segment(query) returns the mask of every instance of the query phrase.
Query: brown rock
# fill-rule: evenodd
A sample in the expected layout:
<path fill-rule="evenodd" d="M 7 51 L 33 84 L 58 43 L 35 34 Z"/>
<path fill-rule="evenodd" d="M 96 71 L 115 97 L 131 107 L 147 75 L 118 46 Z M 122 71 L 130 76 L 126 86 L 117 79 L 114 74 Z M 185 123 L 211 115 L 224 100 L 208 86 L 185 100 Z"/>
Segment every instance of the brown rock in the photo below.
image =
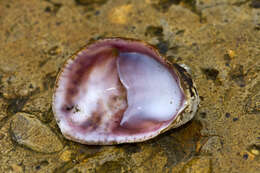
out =
<path fill-rule="evenodd" d="M 201 152 L 205 153 L 209 153 L 210 154 L 215 153 L 221 150 L 222 146 L 221 140 L 220 137 L 216 136 L 213 136 L 212 138 L 211 136 L 203 146 L 202 145 Z"/>
<path fill-rule="evenodd" d="M 29 114 L 23 113 L 18 113 L 14 116 L 16 116 L 11 123 L 11 127 L 10 128 L 13 139 L 19 144 L 24 146 L 35 151 L 45 153 L 52 153 L 60 151 L 63 147 L 63 146 L 61 142 L 55 134 L 51 131 L 49 127 L 43 124 L 34 116 Z"/>
<path fill-rule="evenodd" d="M 211 166 L 210 166 L 211 164 L 210 159 L 206 158 L 195 158 L 191 160 L 190 160 L 183 168 L 181 172 L 182 173 L 211 173 Z"/>
<path fill-rule="evenodd" d="M 240 0 L 193 0 L 187 5 L 188 0 L 148 0 L 142 1 L 102 0 L 40 1 L 36 0 L 24 1 L 0 1 L 0 129 L 0 172 L 19 172 L 22 167 L 23 172 L 101 172 L 105 170 L 112 170 L 130 172 L 167 172 L 167 168 L 174 173 L 192 172 L 204 170 L 206 172 L 211 169 L 215 173 L 260 173 L 260 151 L 258 147 L 260 143 L 259 83 L 260 63 L 259 43 L 260 37 L 260 19 L 259 8 L 252 8 L 252 1 Z M 59 140 L 50 130 L 49 125 L 58 130 L 50 108 L 54 78 L 66 59 L 90 40 L 113 36 L 129 37 L 143 40 L 156 45 L 169 42 L 166 54 L 167 58 L 174 62 L 187 65 L 191 70 L 201 98 L 200 112 L 204 112 L 201 119 L 199 113 L 194 118 L 202 123 L 200 131 L 190 127 L 193 123 L 170 132 L 146 143 L 124 145 L 115 147 L 98 147 L 82 145 L 71 142 L 67 142 L 67 149 L 53 154 L 43 154 L 13 145 L 9 133 L 20 135 L 19 143 L 29 148 L 27 143 L 34 133 L 40 137 L 34 137 L 40 142 L 30 141 L 37 150 L 59 150 L 62 146 Z M 201 68 L 208 69 L 215 69 L 219 71 L 215 81 L 206 77 Z M 219 136 L 223 144 L 221 150 L 214 149 L 215 144 L 220 147 L 218 139 L 212 138 L 204 145 L 204 136 Z M 19 114 L 14 114 L 20 111 L 33 113 L 37 118 L 25 118 Z M 154 29 L 152 34 L 145 33 L 150 26 L 160 27 Z M 235 52 L 234 58 L 230 57 L 229 49 Z M 18 120 L 24 123 L 28 121 L 28 125 L 18 125 Z M 35 88 L 40 88 L 39 93 L 34 94 Z M 9 131 L 9 123 L 14 119 L 12 126 Z M 240 88 L 240 84 L 244 82 L 245 86 Z M 190 4 L 192 8 L 183 7 Z M 234 122 L 232 118 L 240 118 Z M 30 132 L 24 128 L 29 126 Z M 32 135 L 24 139 L 28 134 Z M 224 115 L 230 113 L 228 117 Z M 51 123 L 46 125 L 41 123 Z"/>

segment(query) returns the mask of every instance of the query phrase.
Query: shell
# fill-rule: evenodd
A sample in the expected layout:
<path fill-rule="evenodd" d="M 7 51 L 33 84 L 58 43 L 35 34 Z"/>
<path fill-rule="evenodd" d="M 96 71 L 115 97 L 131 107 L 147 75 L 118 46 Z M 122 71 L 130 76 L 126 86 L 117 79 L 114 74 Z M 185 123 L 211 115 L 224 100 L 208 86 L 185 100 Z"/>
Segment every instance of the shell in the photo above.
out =
<path fill-rule="evenodd" d="M 197 110 L 199 103 L 199 97 L 195 85 L 186 69 L 177 64 L 168 62 L 163 58 L 155 47 L 144 42 L 138 40 L 122 38 L 106 38 L 95 42 L 86 46 L 77 52 L 71 57 L 67 61 L 57 77 L 53 98 L 53 109 L 54 115 L 62 133 L 66 138 L 83 144 L 106 145 L 125 143 L 141 142 L 153 138 L 169 129 L 176 128 L 186 123 L 193 118 Z M 128 72 L 125 81 L 120 70 L 124 72 L 130 63 L 136 63 L 132 68 L 138 65 L 143 59 L 138 59 L 137 55 L 143 58 L 148 57 L 165 68 L 176 82 L 182 96 L 178 99 L 179 107 L 176 113 L 169 118 L 167 116 L 164 120 L 161 116 L 158 119 L 149 117 L 141 117 L 130 114 L 130 118 L 126 120 L 126 124 L 122 123 L 129 107 L 136 104 L 130 102 L 130 90 L 125 83 L 129 78 Z M 108 101 L 102 104 L 105 108 L 96 108 L 95 110 L 104 110 L 101 114 L 95 115 L 97 112 L 85 112 L 92 109 L 84 108 L 101 104 L 95 102 L 91 102 L 92 97 L 81 96 L 87 93 L 90 95 L 100 88 L 108 83 L 109 80 L 114 81 L 116 90 L 111 93 L 123 99 L 116 101 Z M 112 113 L 105 110 L 116 110 L 117 116 Z M 104 93 L 104 100 L 110 99 L 110 95 L 106 96 Z M 106 108 L 111 103 L 113 108 Z M 132 60 L 131 57 L 136 57 L 137 61 Z M 136 69 L 130 76 L 139 71 Z M 116 63 L 116 71 L 115 69 L 113 63 Z M 168 84 L 161 84 L 164 86 L 168 87 Z M 82 98 L 89 98 L 84 100 L 82 104 Z M 158 128 L 152 127 L 154 123 Z M 130 84 L 135 86 L 135 81 Z M 140 125 L 140 129 L 138 129 L 138 122 Z M 119 80 L 113 78 L 117 76 Z M 139 101 L 139 98 L 133 101 Z M 151 114 L 159 115 L 152 112 Z M 107 73 L 103 72 L 107 69 Z M 87 85 L 89 87 L 83 88 Z"/>

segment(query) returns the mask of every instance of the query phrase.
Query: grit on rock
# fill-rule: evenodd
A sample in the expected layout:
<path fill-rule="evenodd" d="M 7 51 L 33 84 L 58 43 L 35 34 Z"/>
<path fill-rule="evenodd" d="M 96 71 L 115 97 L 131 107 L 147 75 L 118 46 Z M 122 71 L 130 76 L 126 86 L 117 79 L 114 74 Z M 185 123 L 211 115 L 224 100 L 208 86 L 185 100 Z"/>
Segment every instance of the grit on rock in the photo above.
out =
<path fill-rule="evenodd" d="M 260 4 L 258 0 L 136 0 L 127 1 L 115 0 L 69 0 L 65 1 L 57 0 L 21 0 L 19 1 L 0 1 L 0 137 L 0 172 L 132 172 L 207 173 L 232 173 L 242 172 L 253 173 L 260 172 L 260 64 Z M 146 142 L 134 144 L 124 144 L 113 146 L 89 146 L 76 143 L 65 139 L 61 134 L 54 118 L 51 108 L 53 89 L 57 75 L 66 60 L 75 52 L 81 48 L 87 43 L 100 38 L 113 36 L 135 38 L 156 45 L 160 52 L 165 55 L 168 61 L 184 64 L 189 67 L 196 84 L 201 101 L 199 110 L 192 121 L 182 127 L 172 130 Z"/>

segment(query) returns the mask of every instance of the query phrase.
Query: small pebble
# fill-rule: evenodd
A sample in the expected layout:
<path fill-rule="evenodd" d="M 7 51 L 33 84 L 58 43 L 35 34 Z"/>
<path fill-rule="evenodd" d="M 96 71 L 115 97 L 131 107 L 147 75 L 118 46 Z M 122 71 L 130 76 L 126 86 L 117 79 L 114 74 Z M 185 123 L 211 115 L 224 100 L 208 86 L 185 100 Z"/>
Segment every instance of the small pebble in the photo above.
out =
<path fill-rule="evenodd" d="M 232 50 L 228 50 L 227 53 L 228 54 L 230 58 L 234 58 L 235 56 L 235 52 Z"/>
<path fill-rule="evenodd" d="M 100 11 L 96 11 L 95 14 L 97 17 L 100 13 Z"/>
<path fill-rule="evenodd" d="M 227 113 L 225 114 L 226 118 L 228 118 L 232 115 L 229 113 Z"/>
<path fill-rule="evenodd" d="M 244 154 L 243 157 L 246 161 L 248 158 L 248 154 Z"/>
<path fill-rule="evenodd" d="M 234 122 L 238 120 L 238 118 L 233 118 L 233 120 Z"/>
<path fill-rule="evenodd" d="M 259 150 L 255 149 L 253 149 L 252 148 L 251 153 L 255 155 L 259 155 L 259 153 L 260 155 Z"/>
<path fill-rule="evenodd" d="M 51 8 L 48 6 L 47 6 L 44 11 L 47 12 L 51 12 Z"/>
<path fill-rule="evenodd" d="M 65 162 L 66 162 L 71 160 L 71 156 L 72 152 L 70 150 L 66 150 L 61 154 L 60 159 Z"/>
<path fill-rule="evenodd" d="M 41 168 L 40 165 L 39 165 L 34 168 L 37 170 L 39 170 Z"/>
<path fill-rule="evenodd" d="M 201 112 L 200 114 L 202 118 L 206 118 L 206 114 L 207 115 L 205 112 Z"/>

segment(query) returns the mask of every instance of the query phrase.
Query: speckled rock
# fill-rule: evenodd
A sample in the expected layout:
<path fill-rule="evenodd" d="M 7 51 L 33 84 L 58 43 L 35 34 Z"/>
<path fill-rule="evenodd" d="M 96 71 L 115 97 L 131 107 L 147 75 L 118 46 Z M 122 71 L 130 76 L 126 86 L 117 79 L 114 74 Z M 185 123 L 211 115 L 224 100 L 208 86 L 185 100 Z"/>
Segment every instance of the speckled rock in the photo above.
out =
<path fill-rule="evenodd" d="M 58 138 L 47 126 L 43 124 L 34 116 L 29 114 L 23 113 L 17 113 L 11 124 L 10 129 L 10 131 L 12 135 L 14 140 L 19 144 L 28 147 L 28 148 L 38 152 L 47 153 L 53 153 L 59 151 L 64 147 Z"/>
<path fill-rule="evenodd" d="M 199 157 L 201 158 L 194 158 L 187 163 L 180 172 L 181 173 L 210 173 L 212 172 L 211 167 L 211 162 L 209 158 Z"/>
<path fill-rule="evenodd" d="M 23 112 L 29 112 L 33 114 L 40 120 L 45 123 L 47 123 L 54 119 L 51 108 L 51 101 L 52 97 L 51 92 L 41 92 L 41 93 L 34 95 L 28 99 L 28 100 L 25 104 L 22 109 Z"/>
<path fill-rule="evenodd" d="M 210 154 L 218 152 L 222 149 L 223 146 L 221 145 L 223 145 L 220 137 L 216 136 L 211 136 L 213 137 L 209 137 L 207 141 L 204 144 L 201 149 L 201 152 L 208 154 Z"/>
<path fill-rule="evenodd" d="M 4 100 L 0 98 L 0 121 L 4 119 L 7 115 L 6 113 L 7 105 L 4 101 Z"/>
<path fill-rule="evenodd" d="M 257 82 L 250 90 L 250 94 L 248 94 L 247 98 L 245 100 L 245 112 L 251 114 L 260 114 L 260 82 Z"/>
<path fill-rule="evenodd" d="M 210 166 L 211 173 L 255 173 L 260 172 L 260 130 L 259 126 L 260 118 L 259 114 L 260 48 L 260 8 L 257 0 L 135 0 L 128 1 L 116 0 L 70 0 L 66 1 L 56 0 L 40 0 L 20 1 L 0 1 L 0 20 L 0 152 L 0 172 L 20 172 L 101 172 L 105 170 L 123 172 L 170 172 L 179 173 L 194 170 L 203 170 L 207 172 Z M 145 143 L 122 145 L 115 147 L 102 147 L 81 145 L 63 139 L 55 122 L 50 107 L 53 85 L 58 72 L 67 58 L 89 41 L 111 36 L 136 38 L 156 45 L 169 61 L 175 62 L 189 66 L 196 84 L 201 100 L 200 108 L 193 121 L 185 126 L 174 130 Z M 28 126 L 42 132 L 33 137 L 23 138 L 23 142 L 33 138 L 30 142 L 34 147 L 45 146 L 49 145 L 52 151 L 60 151 L 49 154 L 38 152 L 16 142 L 12 139 L 13 131 L 18 135 L 25 137 L 27 133 L 23 133 Z M 22 114 L 23 119 L 19 121 L 17 112 L 25 112 L 35 115 L 31 119 L 29 114 Z M 29 122 L 21 127 L 13 125 L 18 122 Z M 50 136 L 45 135 L 44 128 Z M 48 150 L 43 148 L 37 150 Z"/>

